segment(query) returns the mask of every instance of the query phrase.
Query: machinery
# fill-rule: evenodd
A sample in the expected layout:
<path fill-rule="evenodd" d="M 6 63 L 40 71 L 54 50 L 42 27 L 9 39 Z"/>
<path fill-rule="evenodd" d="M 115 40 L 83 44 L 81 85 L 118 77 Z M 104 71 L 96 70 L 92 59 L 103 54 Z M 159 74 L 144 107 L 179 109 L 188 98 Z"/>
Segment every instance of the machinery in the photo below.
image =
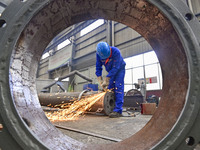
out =
<path fill-rule="evenodd" d="M 200 81 L 200 29 L 198 21 L 188 7 L 185 0 L 109 0 L 69 0 L 65 1 L 61 0 L 33 0 L 25 1 L 15 0 L 9 5 L 0 18 L 0 77 L 0 125 L 0 148 L 8 150 L 13 149 L 17 150 L 26 149 L 35 150 L 58 149 L 68 149 L 72 150 L 83 149 L 89 149 L 144 150 L 148 149 L 159 150 L 168 149 L 187 150 L 194 149 L 196 145 L 200 142 L 200 103 L 199 99 L 200 87 L 199 85 Z M 58 33 L 69 26 L 85 20 L 97 19 L 102 18 L 123 23 L 140 33 L 149 43 L 155 51 L 160 62 L 163 74 L 163 91 L 159 107 L 147 125 L 138 132 L 129 138 L 114 144 L 87 145 L 65 136 L 53 126 L 45 116 L 40 105 L 35 87 L 35 77 L 37 70 L 37 65 L 44 50 L 53 38 Z"/>
<path fill-rule="evenodd" d="M 137 89 L 132 89 L 126 92 L 125 96 L 124 97 L 124 102 L 123 107 L 127 107 L 136 109 L 140 109 L 142 103 L 144 102 L 142 93 L 136 88 Z"/>

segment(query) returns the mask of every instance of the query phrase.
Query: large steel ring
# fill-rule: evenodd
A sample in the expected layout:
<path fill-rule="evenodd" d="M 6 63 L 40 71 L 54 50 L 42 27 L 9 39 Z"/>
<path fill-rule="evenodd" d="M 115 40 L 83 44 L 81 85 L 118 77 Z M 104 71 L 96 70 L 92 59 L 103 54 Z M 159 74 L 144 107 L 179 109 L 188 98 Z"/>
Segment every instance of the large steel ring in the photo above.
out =
<path fill-rule="evenodd" d="M 199 24 L 197 20 L 186 5 L 184 1 L 180 0 L 76 0 L 29 0 L 25 1 L 15 0 L 11 4 L 2 15 L 0 19 L 0 95 L 0 124 L 2 124 L 0 131 L 0 147 L 2 150 L 7 149 L 69 149 L 118 149 L 122 150 L 126 149 L 143 150 L 149 149 L 160 150 L 167 149 L 171 150 L 176 149 L 180 150 L 193 149 L 196 144 L 200 142 L 200 101 L 199 97 L 200 89 L 200 31 Z M 142 35 L 150 44 L 155 51 L 158 57 L 162 68 L 163 78 L 163 93 L 159 107 L 147 125 L 134 135 L 129 138 L 115 144 L 101 145 L 96 145 L 90 146 L 76 141 L 64 135 L 53 126 L 45 116 L 40 106 L 35 88 L 35 82 L 37 66 L 43 51 L 50 41 L 61 31 L 67 27 L 82 21 L 96 18 L 103 18 L 120 22 L 132 28 Z"/>

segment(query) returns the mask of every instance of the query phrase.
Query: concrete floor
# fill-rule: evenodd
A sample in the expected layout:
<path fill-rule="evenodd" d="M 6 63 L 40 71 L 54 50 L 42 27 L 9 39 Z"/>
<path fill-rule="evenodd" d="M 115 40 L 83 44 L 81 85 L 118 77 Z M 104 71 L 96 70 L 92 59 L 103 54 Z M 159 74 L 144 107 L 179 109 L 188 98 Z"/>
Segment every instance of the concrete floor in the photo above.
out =
<path fill-rule="evenodd" d="M 97 114 L 86 114 L 85 117 L 81 117 L 80 119 L 75 121 L 59 122 L 53 122 L 53 124 L 76 129 L 105 136 L 122 140 L 127 138 L 129 137 L 138 131 L 150 120 L 151 116 L 152 115 L 142 115 L 138 112 L 135 112 L 135 117 L 131 116 L 128 117 L 128 115 L 126 112 L 122 112 L 125 117 L 115 118 L 109 118 L 108 116 Z M 72 138 L 84 143 L 91 144 L 109 143 L 113 143 L 113 141 L 103 139 L 74 132 L 61 129 L 60 129 L 62 132 Z"/>
<path fill-rule="evenodd" d="M 144 127 L 146 123 L 150 120 L 152 116 L 150 115 L 140 115 L 142 114 L 138 112 L 134 112 L 135 116 L 129 116 L 129 118 L 127 112 L 123 112 L 124 117 L 116 118 L 110 118 L 107 116 L 100 114 L 87 114 L 83 117 L 82 118 L 81 116 L 79 120 L 72 121 L 58 122 L 52 122 L 53 124 L 69 128 L 72 128 L 81 131 L 92 133 L 99 135 L 116 139 L 123 140 L 131 136 L 137 132 L 143 127 Z M 58 129 L 61 131 L 66 135 L 76 140 L 86 144 L 103 144 L 114 143 L 114 141 L 104 139 L 75 132 L 62 129 Z M 200 144 L 193 149 L 196 150 L 200 150 Z"/>
<path fill-rule="evenodd" d="M 200 144 L 198 144 L 195 148 L 194 150 L 200 150 Z"/>

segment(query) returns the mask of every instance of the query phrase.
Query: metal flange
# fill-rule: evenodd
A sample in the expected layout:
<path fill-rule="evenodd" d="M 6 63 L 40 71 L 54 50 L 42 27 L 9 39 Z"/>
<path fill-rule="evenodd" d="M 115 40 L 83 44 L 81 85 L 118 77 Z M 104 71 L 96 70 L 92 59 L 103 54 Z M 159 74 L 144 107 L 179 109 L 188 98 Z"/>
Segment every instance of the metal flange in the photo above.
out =
<path fill-rule="evenodd" d="M 13 1 L 0 18 L 0 76 L 0 90 L 1 94 L 0 99 L 0 123 L 3 127 L 0 131 L 0 147 L 2 150 L 7 149 L 89 149 L 134 149 L 138 150 L 149 149 L 193 149 L 200 140 L 200 102 L 198 98 L 200 91 L 199 81 L 200 67 L 200 31 L 199 24 L 197 20 L 186 5 L 184 1 L 178 0 L 115 0 L 111 1 L 103 0 L 70 0 L 66 1 L 60 0 L 31 0 L 27 1 Z M 40 106 L 35 88 L 35 77 L 38 63 L 44 49 L 57 33 L 69 26 L 82 21 L 101 18 L 117 21 L 125 24 L 137 31 L 148 41 L 155 51 L 159 59 L 162 68 L 163 78 L 163 93 L 161 99 L 160 105 L 150 121 L 143 129 L 131 137 L 119 143 L 108 145 L 95 145 L 91 147 L 65 136 L 52 125 L 45 116 Z"/>
<path fill-rule="evenodd" d="M 108 115 L 112 112 L 113 112 L 113 110 L 115 106 L 115 96 L 113 92 L 106 92 L 106 94 L 97 102 L 90 108 L 91 113 L 92 112 L 100 112 L 105 114 Z"/>

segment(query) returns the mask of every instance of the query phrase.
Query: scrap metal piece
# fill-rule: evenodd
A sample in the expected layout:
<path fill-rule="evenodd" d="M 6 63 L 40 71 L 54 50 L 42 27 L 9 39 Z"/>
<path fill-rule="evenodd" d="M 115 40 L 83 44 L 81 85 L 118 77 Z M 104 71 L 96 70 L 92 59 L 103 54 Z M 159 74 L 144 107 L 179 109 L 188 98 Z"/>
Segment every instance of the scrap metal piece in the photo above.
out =
<path fill-rule="evenodd" d="M 70 0 L 66 1 L 60 0 L 30 0 L 25 2 L 19 1 L 13 1 L 6 9 L 3 13 L 0 19 L 0 77 L 0 124 L 3 124 L 3 128 L 0 133 L 0 147 L 2 150 L 7 149 L 13 149 L 17 150 L 26 149 L 68 149 L 72 150 L 83 149 L 119 149 L 128 150 L 132 149 L 139 150 L 152 149 L 156 150 L 167 149 L 173 149 L 182 150 L 193 149 L 200 142 L 200 104 L 199 100 L 200 86 L 199 87 L 200 80 L 199 76 L 200 72 L 200 29 L 198 21 L 186 5 L 185 1 L 179 0 L 114 0 L 110 1 L 100 0 Z M 102 18 L 123 23 L 140 33 L 150 44 L 155 51 L 157 55 L 161 65 L 163 76 L 163 91 L 160 104 L 153 116 L 146 126 L 134 135 L 129 138 L 115 144 L 101 145 L 86 145 L 65 136 L 53 126 L 45 116 L 40 105 L 35 88 L 35 77 L 40 58 L 44 50 L 53 38 L 57 34 L 67 27 L 82 21 L 92 19 L 97 19 Z"/>

